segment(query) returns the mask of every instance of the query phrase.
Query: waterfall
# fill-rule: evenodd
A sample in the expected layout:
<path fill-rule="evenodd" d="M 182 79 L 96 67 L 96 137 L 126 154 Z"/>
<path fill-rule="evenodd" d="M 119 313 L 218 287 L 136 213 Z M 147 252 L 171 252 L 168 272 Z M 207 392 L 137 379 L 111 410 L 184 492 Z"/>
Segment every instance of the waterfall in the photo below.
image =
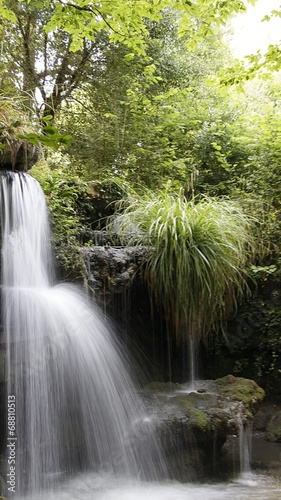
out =
<path fill-rule="evenodd" d="M 11 479 L 7 494 L 8 498 L 16 498 L 26 492 L 29 498 L 40 498 L 41 492 L 78 471 L 105 471 L 121 476 L 155 479 L 163 468 L 161 456 L 142 402 L 130 377 L 128 360 L 113 334 L 103 321 L 93 305 L 89 305 L 87 296 L 78 288 L 67 284 L 52 285 L 54 280 L 47 211 L 44 196 L 38 183 L 29 174 L 5 172 L 0 176 L 0 203 L 1 207 L 2 273 L 1 299 L 2 303 L 2 324 L 6 343 L 7 413 L 8 417 L 7 434 L 7 477 Z"/>
<path fill-rule="evenodd" d="M 250 463 L 251 457 L 251 452 L 252 430 L 252 425 L 250 424 L 244 427 L 240 416 L 239 423 L 239 445 L 240 467 L 240 474 L 248 474 L 251 469 Z"/>
<path fill-rule="evenodd" d="M 189 335 L 188 339 L 189 341 L 189 360 L 190 372 L 189 376 L 190 384 L 189 382 L 190 390 L 192 391 L 196 391 L 196 381 L 198 381 L 198 377 L 197 356 L 197 347 L 198 349 L 197 343 L 193 337 L 193 336 Z"/>
<path fill-rule="evenodd" d="M 235 434 L 229 442 L 230 446 L 230 455 L 232 458 L 233 476 L 238 475 L 238 480 L 242 480 L 251 477 L 251 466 L 252 444 L 252 423 L 250 422 L 247 423 L 243 422 L 241 410 L 238 410 L 235 419 L 237 426 L 237 434 Z"/>

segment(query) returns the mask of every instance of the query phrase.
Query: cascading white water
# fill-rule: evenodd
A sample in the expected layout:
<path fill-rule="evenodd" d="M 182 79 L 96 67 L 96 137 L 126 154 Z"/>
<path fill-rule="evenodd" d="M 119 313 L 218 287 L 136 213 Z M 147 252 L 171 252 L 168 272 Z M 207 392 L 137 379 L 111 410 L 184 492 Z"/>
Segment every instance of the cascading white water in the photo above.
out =
<path fill-rule="evenodd" d="M 250 424 L 246 427 L 244 427 L 241 416 L 239 414 L 238 418 L 239 430 L 239 444 L 240 470 L 241 474 L 245 474 L 249 473 L 251 469 L 250 465 L 251 453 L 252 430 L 252 425 Z"/>
<path fill-rule="evenodd" d="M 189 346 L 188 344 L 189 350 L 189 364 L 190 368 L 189 381 L 189 387 L 190 391 L 196 391 L 196 383 L 199 379 L 198 375 L 197 356 L 197 352 L 198 348 L 196 340 L 190 335 L 189 334 L 188 340 Z"/>
<path fill-rule="evenodd" d="M 9 499 L 27 492 L 29 498 L 39 499 L 44 490 L 64 478 L 78 471 L 103 471 L 131 477 L 141 476 L 155 479 L 162 468 L 161 457 L 153 437 L 153 431 L 144 416 L 142 404 L 129 377 L 123 352 L 95 310 L 87 304 L 87 299 L 80 290 L 69 285 L 51 285 L 52 265 L 47 212 L 44 196 L 37 182 L 28 174 L 5 172 L 0 177 L 1 235 L 2 245 L 2 323 L 7 345 L 7 401 L 16 402 L 16 426 L 15 435 L 7 434 L 10 443 L 15 443 L 16 487 L 8 492 Z"/>

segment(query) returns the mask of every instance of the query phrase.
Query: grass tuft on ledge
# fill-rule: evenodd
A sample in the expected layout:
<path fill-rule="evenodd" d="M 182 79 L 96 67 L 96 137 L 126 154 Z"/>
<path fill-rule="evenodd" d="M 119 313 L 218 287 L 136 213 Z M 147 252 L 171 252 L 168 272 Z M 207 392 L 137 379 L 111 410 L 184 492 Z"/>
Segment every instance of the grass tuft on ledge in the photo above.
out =
<path fill-rule="evenodd" d="M 143 268 L 144 276 L 148 283 L 151 297 L 156 304 L 163 306 L 167 320 L 171 322 L 175 333 L 178 339 L 182 331 L 187 331 L 193 337 L 207 341 L 209 333 L 223 326 L 226 313 L 235 308 L 238 299 L 247 288 L 247 277 L 246 268 L 249 257 L 253 252 L 253 240 L 251 234 L 251 222 L 238 205 L 228 199 L 219 199 L 204 197 L 187 200 L 182 189 L 175 194 L 167 189 L 157 193 L 147 192 L 141 195 L 134 195 L 120 203 L 115 216 L 111 223 L 123 244 L 141 246 L 146 245 L 153 247 Z"/>

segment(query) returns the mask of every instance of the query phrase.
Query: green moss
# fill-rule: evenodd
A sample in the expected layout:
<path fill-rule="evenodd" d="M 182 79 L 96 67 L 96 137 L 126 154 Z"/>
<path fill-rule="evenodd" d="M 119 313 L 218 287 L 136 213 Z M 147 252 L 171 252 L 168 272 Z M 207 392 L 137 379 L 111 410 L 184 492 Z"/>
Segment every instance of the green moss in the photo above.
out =
<path fill-rule="evenodd" d="M 200 430 L 206 430 L 209 426 L 209 419 L 207 415 L 202 411 L 197 409 L 193 409 L 191 413 L 191 423 L 193 427 L 195 427 Z"/>
<path fill-rule="evenodd" d="M 185 395 L 176 395 L 178 396 L 174 396 L 172 400 L 173 401 L 180 405 L 184 410 L 190 410 L 195 408 L 194 403 Z"/>
<path fill-rule="evenodd" d="M 265 395 L 264 390 L 257 385 L 254 381 L 231 375 L 227 375 L 227 376 L 216 380 L 215 383 L 219 393 L 225 396 L 229 396 L 232 400 L 236 401 L 240 401 L 249 407 L 251 407 L 257 403 L 262 401 Z"/>
<path fill-rule="evenodd" d="M 193 401 L 190 398 L 190 394 L 186 395 L 178 395 L 173 398 L 174 403 L 175 402 L 184 410 L 185 414 L 189 421 L 192 428 L 199 430 L 205 430 L 209 425 L 209 418 L 207 414 L 203 411 L 197 408 Z"/>
<path fill-rule="evenodd" d="M 207 410 L 211 406 L 217 403 L 217 395 L 210 393 L 202 393 L 204 394 L 198 393 L 193 392 L 188 394 L 182 394 L 174 396 L 173 400 L 174 400 L 182 406 L 186 408 L 193 408 L 195 407 L 201 410 Z"/>

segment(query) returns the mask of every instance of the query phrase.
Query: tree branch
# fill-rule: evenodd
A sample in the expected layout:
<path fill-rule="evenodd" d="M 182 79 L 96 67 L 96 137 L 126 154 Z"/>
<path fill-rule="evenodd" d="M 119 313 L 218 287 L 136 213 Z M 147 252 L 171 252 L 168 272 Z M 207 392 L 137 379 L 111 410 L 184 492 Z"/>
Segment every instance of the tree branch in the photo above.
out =
<path fill-rule="evenodd" d="M 30 49 L 30 38 L 31 20 L 29 15 L 27 18 L 26 25 L 24 28 L 20 15 L 16 15 L 18 20 L 19 30 L 23 40 L 24 55 L 23 60 L 23 68 L 24 80 L 30 84 L 32 88 L 24 88 L 24 90 L 29 91 L 34 91 L 39 82 L 38 83 L 38 78 L 35 70 L 34 63 L 32 60 Z"/>
<path fill-rule="evenodd" d="M 84 40 L 84 49 L 82 54 L 81 59 L 77 66 L 70 75 L 67 84 L 67 89 L 64 89 L 64 85 L 66 81 L 68 74 L 68 66 L 70 51 L 70 47 L 71 41 L 69 38 L 69 42 L 61 64 L 57 74 L 52 94 L 47 98 L 45 102 L 47 107 L 52 110 L 51 113 L 53 116 L 64 98 L 65 100 L 78 85 L 81 80 L 81 76 L 83 73 L 86 64 L 91 54 L 92 50 L 89 50 L 86 45 L 86 43 Z"/>
<path fill-rule="evenodd" d="M 70 7 L 75 9 L 79 11 L 83 11 L 88 12 L 94 15 L 99 15 L 105 23 L 109 28 L 111 30 L 115 33 L 121 35 L 121 36 L 125 36 L 126 35 L 122 35 L 122 33 L 114 29 L 111 25 L 107 20 L 100 10 L 95 7 L 95 9 L 93 9 L 90 7 L 84 6 L 80 6 L 69 2 L 67 3 L 61 1 L 63 0 L 59 0 L 59 4 L 60 2 L 63 6 L 64 7 Z"/>

